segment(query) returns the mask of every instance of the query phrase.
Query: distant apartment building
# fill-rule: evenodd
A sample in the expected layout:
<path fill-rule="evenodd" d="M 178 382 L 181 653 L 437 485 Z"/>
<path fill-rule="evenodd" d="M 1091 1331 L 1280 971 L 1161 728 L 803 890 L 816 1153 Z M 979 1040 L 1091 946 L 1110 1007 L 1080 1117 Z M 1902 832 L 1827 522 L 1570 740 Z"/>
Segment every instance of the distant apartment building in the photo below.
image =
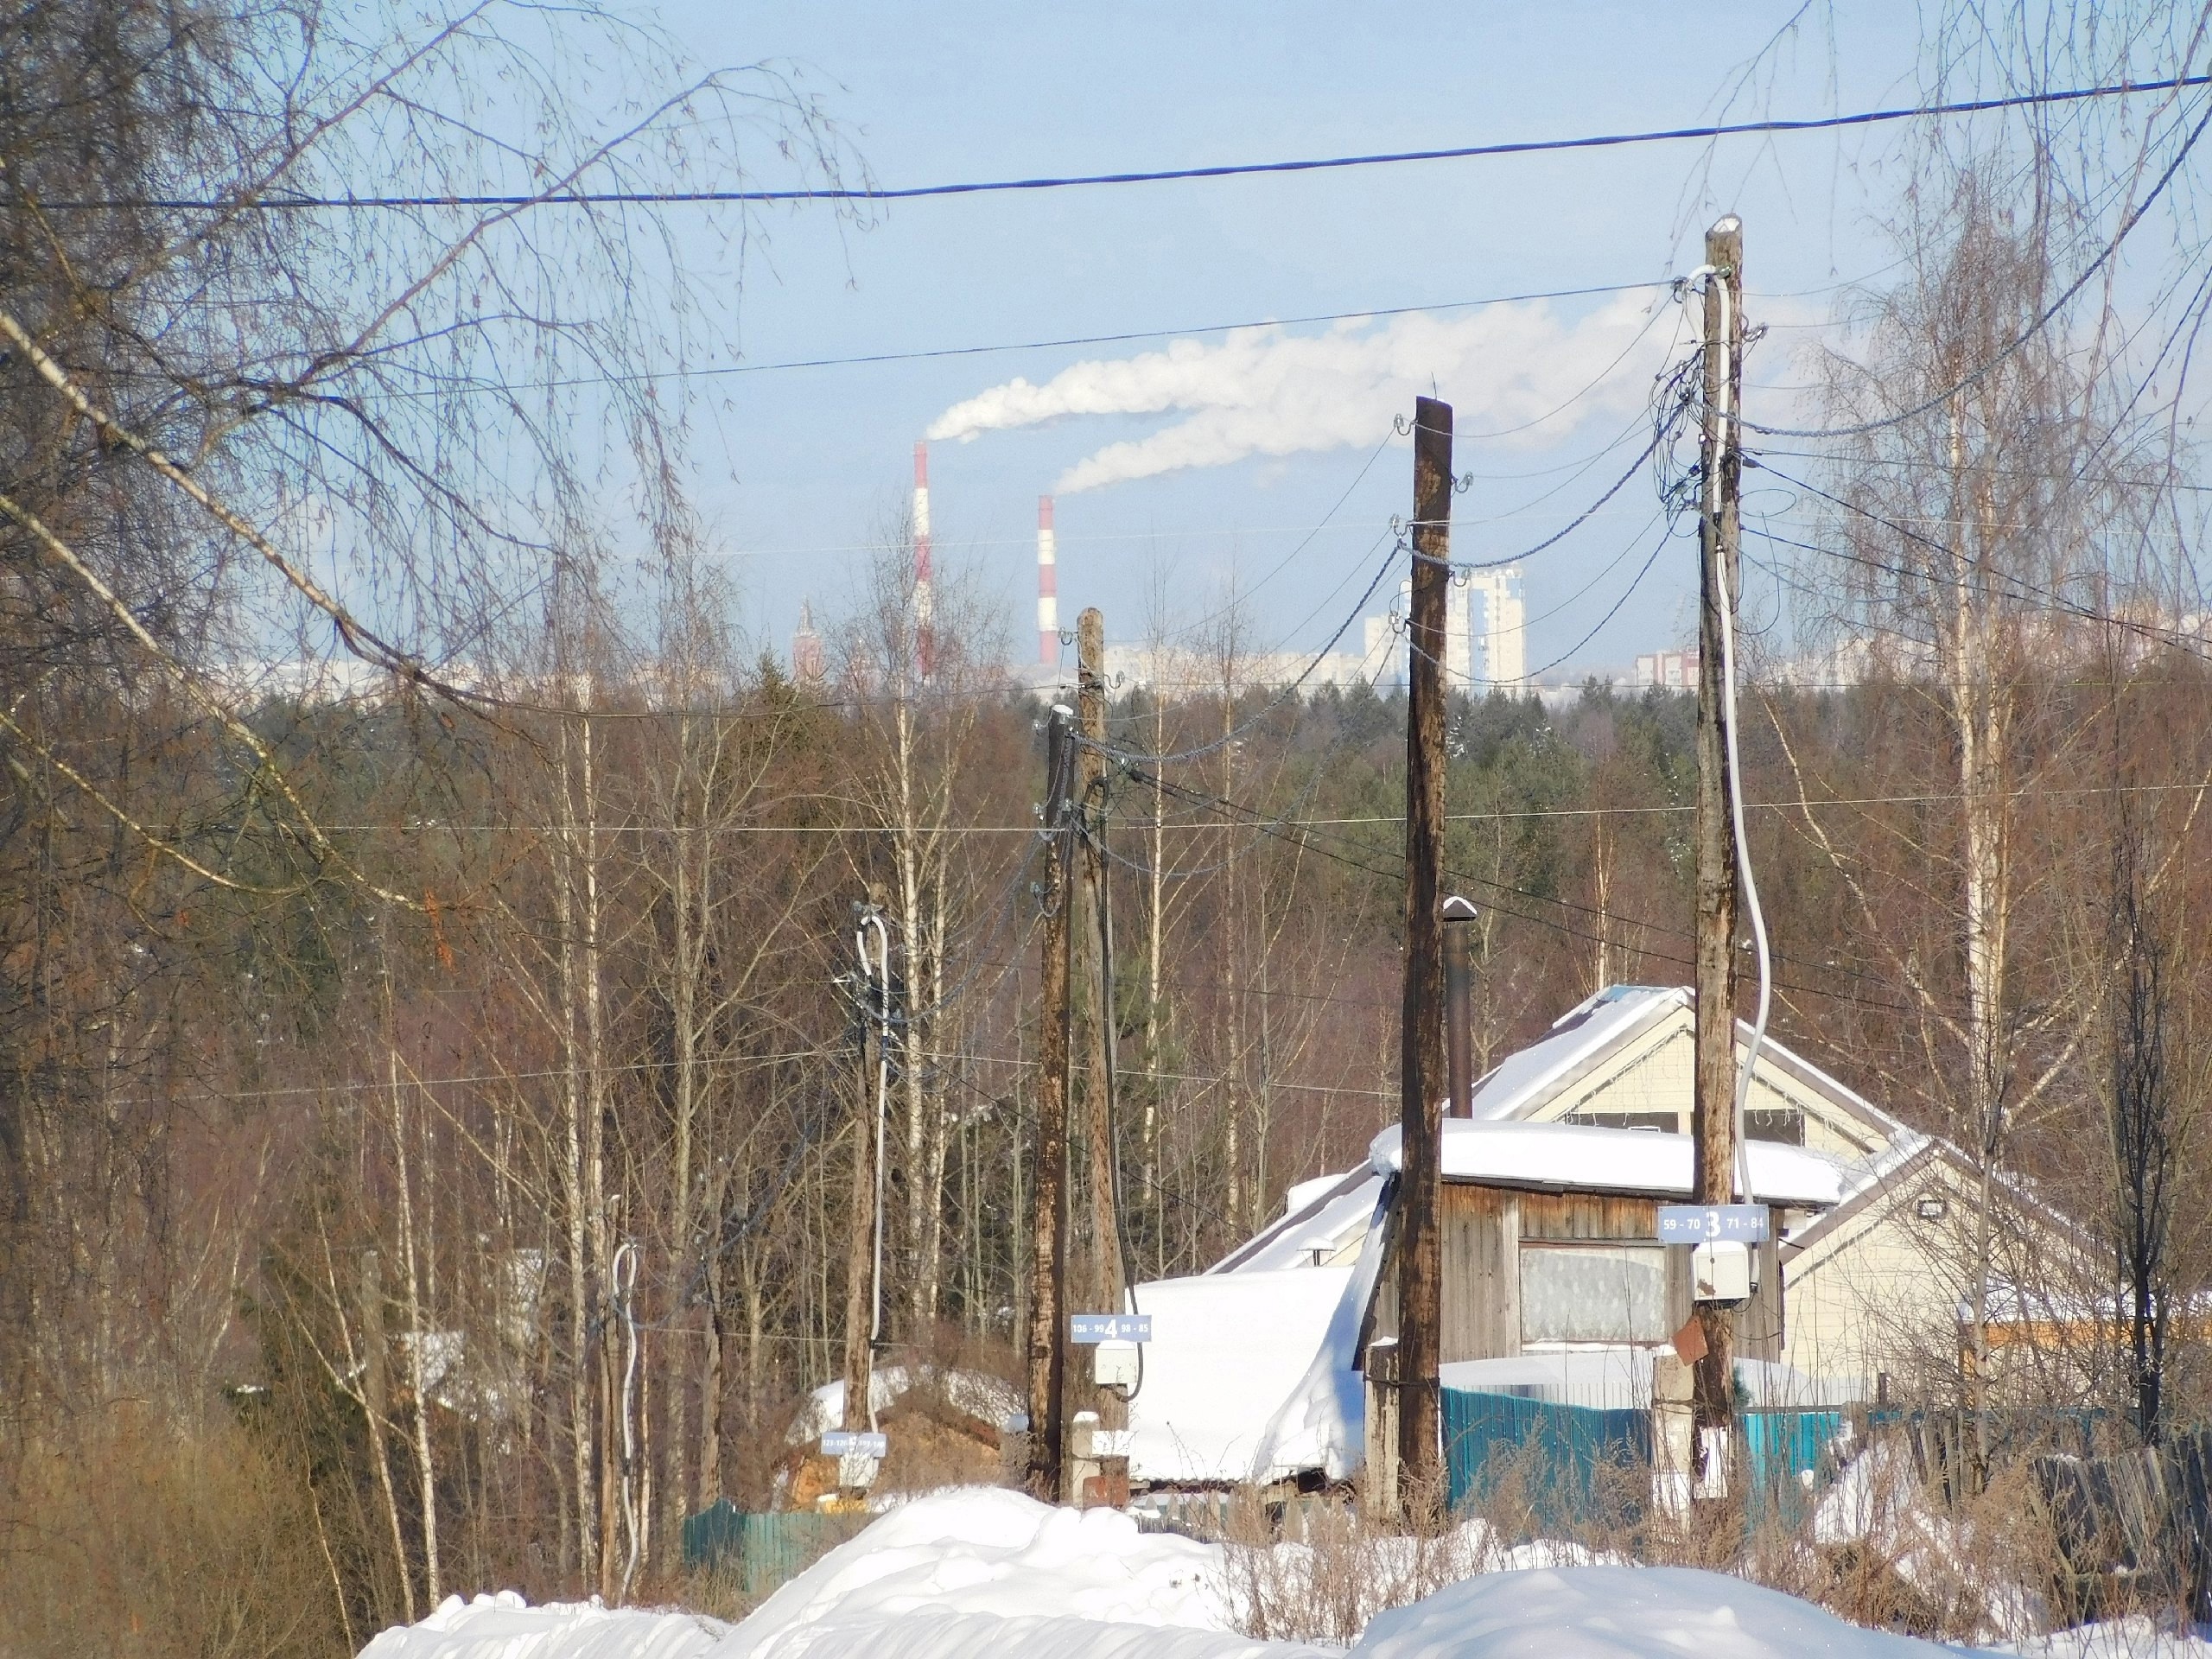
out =
<path fill-rule="evenodd" d="M 1478 638 L 1481 646 L 1480 689 L 1522 690 L 1527 683 L 1526 616 L 1521 569 L 1516 565 L 1492 570 L 1471 572 L 1465 582 L 1470 649 Z M 1480 623 L 1475 623 L 1472 601 L 1480 600 Z"/>
<path fill-rule="evenodd" d="M 1446 688 L 1479 696 L 1495 689 L 1514 693 L 1528 689 L 1525 606 L 1519 566 L 1498 569 L 1456 572 L 1446 593 L 1446 639 L 1441 664 Z M 1410 581 L 1400 582 L 1397 600 L 1389 615 L 1364 618 L 1360 678 L 1402 683 L 1408 655 L 1405 624 L 1411 605 Z"/>
<path fill-rule="evenodd" d="M 1700 657 L 1695 650 L 1683 651 L 1662 651 L 1637 656 L 1636 659 L 1633 683 L 1637 689 L 1696 690 Z"/>

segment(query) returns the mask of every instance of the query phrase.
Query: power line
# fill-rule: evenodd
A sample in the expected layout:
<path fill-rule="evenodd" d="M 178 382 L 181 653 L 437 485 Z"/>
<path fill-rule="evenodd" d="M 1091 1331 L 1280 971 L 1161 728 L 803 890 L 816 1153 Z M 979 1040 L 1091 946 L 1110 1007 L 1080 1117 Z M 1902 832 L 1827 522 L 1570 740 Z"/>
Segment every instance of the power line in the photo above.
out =
<path fill-rule="evenodd" d="M 2116 615 L 2067 598 L 2063 594 L 2005 570 L 1978 567 L 1978 573 L 2011 585 L 2027 602 L 2084 620 L 2114 627 L 2204 660 L 2212 661 L 2201 639 L 2182 630 Z M 1772 468 L 1763 468 L 1773 476 L 1948 558 L 1965 563 L 1967 557 L 1954 548 L 1872 510 Z M 1941 578 L 1931 572 L 1889 563 L 1861 555 L 1797 541 L 1759 529 L 1764 539 L 1852 563 L 1897 576 L 1943 585 Z"/>
<path fill-rule="evenodd" d="M 2024 348 L 2069 306 L 2119 250 L 2132 231 L 2141 223 L 2177 175 L 2212 119 L 2212 102 L 2208 106 L 2142 201 L 2126 216 L 2111 239 L 2049 306 L 2013 340 L 1944 390 L 1902 411 L 1870 421 L 1834 428 L 1796 429 L 1767 425 L 1737 417 L 1739 426 L 1764 435 L 1815 440 L 1840 439 L 1866 435 L 1900 424 L 1942 406 L 1959 392 L 1974 386 Z M 2167 89 L 2212 81 L 2212 76 L 2166 82 Z"/>
<path fill-rule="evenodd" d="M 570 377 L 492 385 L 470 384 L 447 389 L 467 391 L 534 391 L 899 363 L 1129 343 L 1165 338 L 1348 321 L 1372 321 L 1541 301 L 1573 299 L 1637 291 L 1664 286 L 1664 283 L 1636 282 L 1599 284 L 1438 302 L 1089 334 L 833 356 Z"/>
<path fill-rule="evenodd" d="M 911 187 L 704 190 L 546 191 L 524 194 L 347 196 L 270 195 L 245 199 L 163 198 L 112 201 L 69 200 L 39 204 L 47 211 L 82 211 L 127 207 L 168 211 L 273 211 L 531 207 L 540 206 L 614 206 L 889 201 L 1341 170 L 1413 163 L 1628 147 L 1660 143 L 1837 130 L 1932 117 L 1951 117 L 2178 90 L 2212 83 L 2212 75 L 2183 77 L 1861 111 L 1827 117 L 1719 124 L 1554 139 L 1513 141 L 1423 149 L 1174 168 L 941 183 Z"/>
<path fill-rule="evenodd" d="M 1197 759 L 1216 752 L 1237 741 L 1296 694 L 1334 648 L 1337 642 L 1359 617 L 1391 569 L 1396 550 L 1395 546 L 1378 565 L 1374 575 L 1350 615 L 1334 630 L 1320 651 L 1314 654 L 1304 671 L 1252 715 L 1217 739 L 1190 749 L 1160 755 L 1135 753 L 1109 744 L 1101 746 L 1106 754 L 1120 761 L 1140 760 L 1155 764 Z M 1080 744 L 1091 741 L 1078 735 L 1075 741 Z"/>
<path fill-rule="evenodd" d="M 882 834 L 883 826 L 762 824 L 709 826 L 620 824 L 462 823 L 429 819 L 419 824 L 326 824 L 331 833 L 416 833 L 434 828 L 467 833 L 563 833 L 591 829 L 604 836 L 696 833 L 710 840 L 725 835 Z M 1691 804 L 1659 804 L 1626 806 L 1527 808 L 1446 814 L 1446 823 L 1462 823 L 1675 816 L 1694 811 Z M 1746 811 L 1798 812 L 1802 810 L 1955 804 L 1967 798 L 1963 791 L 1946 791 L 1857 797 L 1825 797 L 1745 802 Z M 2039 785 L 1982 798 L 2073 798 L 2190 792 L 2206 786 L 2198 780 L 2068 787 Z M 1322 817 L 1270 817 L 1265 822 L 1287 830 L 1403 824 L 1402 814 L 1372 814 Z M 934 835 L 1033 836 L 1039 832 L 1033 824 L 950 824 L 929 832 Z M 1166 832 L 1230 834 L 1251 827 L 1246 823 L 1169 820 L 1158 826 Z M 1130 821 L 1131 827 L 1152 832 L 1150 822 Z M 1857 686 L 1840 685 L 1809 689 L 1850 690 Z M 1148 871 L 1135 860 L 1118 861 Z"/>
<path fill-rule="evenodd" d="M 1386 881 L 1397 879 L 1398 874 L 1317 844 L 1308 831 L 1290 834 L 1271 823 L 1258 822 L 1258 815 L 1251 809 L 1224 798 L 1142 775 L 1142 780 L 1193 804 L 1206 804 L 1225 815 L 1239 814 L 1264 834 L 1275 835 L 1317 855 Z M 1681 937 L 1685 931 L 1630 916 L 1618 916 L 1568 900 L 1526 890 L 1476 874 L 1446 868 L 1445 874 L 1457 880 L 1471 881 L 1496 893 L 1596 916 L 1601 919 L 1666 937 Z M 1777 986 L 1809 995 L 1830 996 L 1863 1007 L 1899 1013 L 1916 1012 L 1909 1006 L 1777 979 Z M 1514 909 L 1491 900 L 1492 907 L 1500 913 L 1592 943 L 1609 943 L 1600 936 L 1543 916 Z M 1637 954 L 1683 967 L 1694 966 L 1690 959 L 1639 945 Z M 1853 969 L 1831 965 L 1834 970 L 1853 980 L 1872 981 L 1872 976 Z M 1362 852 L 1372 851 L 1343 837 L 1331 836 Z"/>

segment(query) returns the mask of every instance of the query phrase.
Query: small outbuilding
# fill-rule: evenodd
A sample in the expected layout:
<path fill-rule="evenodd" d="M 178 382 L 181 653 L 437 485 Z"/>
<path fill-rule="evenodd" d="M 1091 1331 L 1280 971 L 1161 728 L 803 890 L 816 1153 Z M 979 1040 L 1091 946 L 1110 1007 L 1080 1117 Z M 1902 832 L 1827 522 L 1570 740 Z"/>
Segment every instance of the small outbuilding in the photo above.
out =
<path fill-rule="evenodd" d="M 1691 1314 L 1688 1252 L 1659 1243 L 1656 1210 L 1691 1195 L 1694 1000 L 1688 988 L 1611 987 L 1585 1001 L 1478 1082 L 1468 1118 L 1446 1118 L 1441 1150 L 1442 1357 L 1446 1385 L 1508 1389 L 1575 1404 L 1648 1404 L 1652 1360 Z M 1963 1154 L 1907 1126 L 1770 1036 L 1751 1084 L 1745 1128 L 1753 1198 L 1770 1210 L 1770 1241 L 1754 1249 L 1754 1293 L 1738 1315 L 1738 1355 L 1759 1371 L 1762 1393 L 1827 1402 L 1873 1397 L 1879 1372 L 1957 1344 L 1957 1310 L 1970 1279 L 1976 1183 Z M 1277 1479 L 1308 1473 L 1344 1479 L 1363 1461 L 1369 1375 L 1396 1334 L 1395 1226 L 1399 1129 L 1379 1134 L 1361 1166 L 1294 1187 L 1281 1218 L 1200 1276 L 1138 1289 L 1163 1310 L 1147 1353 L 1147 1370 L 1179 1381 L 1131 1408 L 1140 1446 L 1206 1447 L 1204 1458 L 1157 1456 L 1155 1479 Z M 2082 1255 L 2075 1231 L 2021 1188 L 2007 1187 L 1997 1221 L 1999 1265 Z M 1264 1327 L 1268 1365 L 1236 1385 L 1233 1355 Z"/>

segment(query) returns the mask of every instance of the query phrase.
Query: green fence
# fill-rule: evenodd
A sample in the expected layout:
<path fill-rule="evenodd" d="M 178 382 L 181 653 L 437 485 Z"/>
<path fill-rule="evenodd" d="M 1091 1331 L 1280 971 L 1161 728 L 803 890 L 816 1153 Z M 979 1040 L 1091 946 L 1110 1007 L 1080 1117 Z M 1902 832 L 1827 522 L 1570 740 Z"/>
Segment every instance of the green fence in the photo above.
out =
<path fill-rule="evenodd" d="M 1541 1529 L 1571 1528 L 1597 1521 L 1632 1521 L 1642 1511 L 1653 1453 L 1650 1412 L 1643 1408 L 1596 1408 L 1485 1392 L 1445 1389 L 1441 1399 L 1449 1503 L 1456 1510 L 1491 1489 L 1508 1470 L 1521 1474 L 1531 1522 Z M 1752 1409 L 1740 1414 L 1748 1508 L 1753 1515 L 1771 1512 L 1790 1525 L 1802 1518 L 1832 1467 L 1822 1459 L 1844 1431 L 1845 1414 L 1840 1409 L 1792 1410 Z"/>
<path fill-rule="evenodd" d="M 810 1566 L 823 1554 L 857 1534 L 873 1517 L 868 1515 L 806 1511 L 744 1512 L 725 1498 L 683 1522 L 682 1557 L 687 1570 L 719 1572 L 734 1580 L 747 1599 L 761 1599 Z"/>
<path fill-rule="evenodd" d="M 1841 1409 L 1785 1410 L 1755 1409 L 1744 1413 L 1740 1419 L 1746 1457 L 1748 1506 L 1753 1514 L 1770 1513 L 1784 1525 L 1795 1525 L 1804 1517 L 1815 1500 L 1824 1476 L 1833 1473 L 1833 1465 L 1823 1465 L 1823 1457 L 1845 1432 L 1846 1415 Z"/>
<path fill-rule="evenodd" d="M 1606 1472 L 1631 1468 L 1648 1471 L 1651 1459 L 1650 1414 L 1644 1409 L 1608 1409 L 1562 1404 L 1501 1394 L 1445 1388 L 1440 1394 L 1449 1506 L 1457 1510 L 1480 1494 L 1509 1466 L 1524 1473 L 1531 1521 L 1540 1528 L 1556 1529 L 1590 1519 L 1603 1508 Z"/>

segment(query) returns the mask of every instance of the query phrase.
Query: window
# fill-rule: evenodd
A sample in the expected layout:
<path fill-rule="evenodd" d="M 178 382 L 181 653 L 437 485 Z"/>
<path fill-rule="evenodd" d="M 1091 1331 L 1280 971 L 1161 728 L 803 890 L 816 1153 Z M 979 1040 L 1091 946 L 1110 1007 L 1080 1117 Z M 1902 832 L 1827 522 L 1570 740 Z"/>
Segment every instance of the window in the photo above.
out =
<path fill-rule="evenodd" d="M 1805 1143 L 1805 1124 L 1802 1110 L 1794 1107 L 1751 1107 L 1745 1110 L 1745 1135 L 1748 1140 L 1778 1143 L 1802 1147 Z"/>
<path fill-rule="evenodd" d="M 1576 1125 L 1624 1129 L 1651 1131 L 1672 1134 L 1681 1132 L 1678 1114 L 1669 1111 L 1580 1111 L 1569 1115 L 1565 1121 Z"/>
<path fill-rule="evenodd" d="M 1522 1342 L 1656 1343 L 1668 1338 L 1665 1252 L 1660 1244 L 1552 1244 L 1523 1241 L 1519 1253 Z"/>

